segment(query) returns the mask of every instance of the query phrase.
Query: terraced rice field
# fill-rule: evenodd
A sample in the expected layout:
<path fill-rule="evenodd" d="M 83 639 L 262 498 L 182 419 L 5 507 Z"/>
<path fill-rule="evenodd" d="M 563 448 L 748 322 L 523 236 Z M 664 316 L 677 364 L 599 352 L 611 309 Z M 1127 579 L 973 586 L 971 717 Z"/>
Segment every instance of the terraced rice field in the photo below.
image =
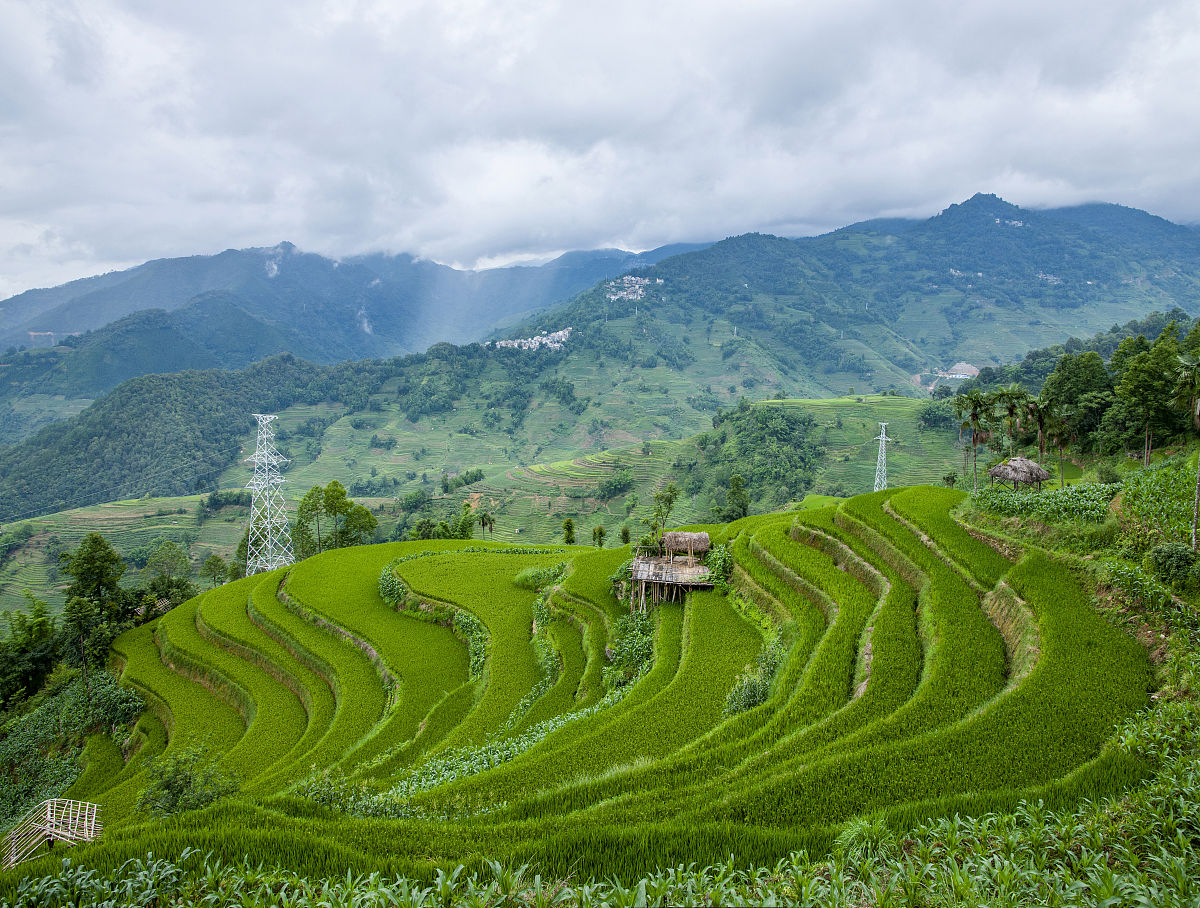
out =
<path fill-rule="evenodd" d="M 1066 565 L 1034 550 L 1013 561 L 964 529 L 953 517 L 961 492 L 914 486 L 708 529 L 732 546 L 735 596 L 703 591 L 653 611 L 653 663 L 627 688 L 607 692 L 603 670 L 627 609 L 610 592 L 608 577 L 627 554 L 625 550 L 535 549 L 462 542 L 394 544 L 339 551 L 207 592 L 115 643 L 124 681 L 144 690 L 154 709 L 143 719 L 145 746 L 127 766 L 102 740 L 89 745 L 89 768 L 76 787 L 104 805 L 110 825 L 102 841 L 79 853 L 99 863 L 183 846 L 344 876 L 347 867 L 421 873 L 444 863 L 534 862 L 552 874 L 630 874 L 658 866 L 726 859 L 767 864 L 798 848 L 826 852 L 844 822 L 871 813 L 899 825 L 932 815 L 1009 808 L 1022 798 L 1061 805 L 1115 791 L 1141 778 L 1147 768 L 1108 745 L 1117 724 L 1146 705 L 1153 680 L 1145 650 L 1093 610 L 1090 595 Z M 200 739 L 242 783 L 242 795 L 185 822 L 150 823 L 127 810 L 152 755 Z M 786 652 L 760 704 L 729 715 L 728 694 L 776 636 Z M 569 573 L 543 597 L 512 582 L 521 569 L 566 562 Z M 486 663 L 473 677 L 468 640 L 445 617 L 471 614 L 486 632 Z M 378 580 L 392 571 L 414 595 L 399 609 L 380 598 Z M 300 793 L 355 795 L 316 803 Z M 544 633 L 535 634 L 535 615 L 550 615 Z"/>
<path fill-rule="evenodd" d="M 64 592 L 69 579 L 57 566 L 57 552 L 74 550 L 86 534 L 99 531 L 123 556 L 140 547 L 150 547 L 164 539 L 188 545 L 192 559 L 198 564 L 214 552 L 226 558 L 233 554 L 244 529 L 246 509 L 235 509 L 202 522 L 198 521 L 196 511 L 201 495 L 133 499 L 62 511 L 24 521 L 32 528 L 34 535 L 0 566 L 0 611 L 25 609 L 24 590 L 33 590 L 50 605 L 52 611 L 57 611 L 65 600 Z M 125 582 L 138 579 L 137 569 L 131 568 Z"/>

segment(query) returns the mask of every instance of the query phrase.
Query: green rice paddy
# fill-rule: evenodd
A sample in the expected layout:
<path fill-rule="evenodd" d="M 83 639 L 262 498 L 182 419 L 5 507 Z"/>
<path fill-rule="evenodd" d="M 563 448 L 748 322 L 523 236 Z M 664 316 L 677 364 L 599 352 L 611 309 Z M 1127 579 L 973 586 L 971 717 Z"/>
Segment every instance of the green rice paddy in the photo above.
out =
<path fill-rule="evenodd" d="M 123 681 L 144 691 L 150 705 L 129 760 L 103 736 L 89 741 L 77 792 L 102 804 L 107 829 L 100 841 L 75 852 L 83 861 L 109 867 L 130 856 L 190 848 L 344 877 L 347 868 L 426 873 L 436 866 L 492 860 L 535 864 L 552 874 L 625 875 L 691 861 L 773 862 L 800 847 L 824 854 L 844 823 L 877 814 L 892 822 L 1043 798 L 1060 802 L 1102 796 L 1135 782 L 1146 768 L 1109 746 L 1116 725 L 1146 706 L 1153 679 L 1145 650 L 1093 610 L 1090 595 L 1066 566 L 1038 550 L 1009 558 L 965 531 L 952 515 L 963 493 L 927 485 L 857 496 L 710 529 L 730 541 L 736 564 L 731 595 L 705 590 L 654 610 L 653 664 L 625 690 L 606 692 L 602 669 L 627 602 L 617 602 L 607 581 L 628 550 L 522 548 L 494 543 L 397 543 L 324 553 L 284 571 L 252 577 L 207 592 L 115 643 Z M 151 821 L 132 810 L 150 756 L 197 740 L 242 783 L 241 795 L 182 820 Z M 487 657 L 481 678 L 470 680 L 467 642 L 413 605 L 398 611 L 379 597 L 378 578 L 390 564 L 421 603 L 448 604 L 475 616 L 487 631 Z M 1036 630 L 1040 647 L 1032 667 L 1017 673 L 1016 643 L 990 621 L 985 598 L 1002 583 Z M 761 704 L 728 714 L 728 694 L 776 635 L 787 651 Z M 544 598 L 551 617 L 543 643 L 534 640 L 536 593 L 513 583 L 520 570 L 565 561 L 570 571 Z M 359 806 L 346 812 L 302 797 L 317 778 L 353 788 Z M 529 472 L 563 480 L 604 466 L 594 461 Z"/>

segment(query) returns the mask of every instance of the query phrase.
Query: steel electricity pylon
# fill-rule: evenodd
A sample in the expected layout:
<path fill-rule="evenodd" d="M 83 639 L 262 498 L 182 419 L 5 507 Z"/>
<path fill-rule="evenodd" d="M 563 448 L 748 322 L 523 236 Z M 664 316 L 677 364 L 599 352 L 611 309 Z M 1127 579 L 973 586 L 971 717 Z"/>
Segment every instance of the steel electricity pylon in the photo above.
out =
<path fill-rule="evenodd" d="M 279 472 L 279 466 L 288 462 L 277 450 L 274 443 L 274 432 L 270 424 L 277 416 L 264 414 L 253 414 L 258 422 L 257 446 L 253 455 L 245 460 L 253 466 L 253 476 L 246 488 L 253 492 L 253 497 L 246 558 L 246 574 L 250 575 L 293 564 L 294 559 L 285 507 L 279 487 L 284 481 Z"/>
<path fill-rule="evenodd" d="M 874 491 L 878 492 L 887 488 L 886 443 L 893 440 L 886 435 L 886 429 L 887 423 L 880 423 L 881 429 L 880 435 L 875 440 L 879 440 L 879 448 L 877 460 L 877 466 L 874 487 Z"/>

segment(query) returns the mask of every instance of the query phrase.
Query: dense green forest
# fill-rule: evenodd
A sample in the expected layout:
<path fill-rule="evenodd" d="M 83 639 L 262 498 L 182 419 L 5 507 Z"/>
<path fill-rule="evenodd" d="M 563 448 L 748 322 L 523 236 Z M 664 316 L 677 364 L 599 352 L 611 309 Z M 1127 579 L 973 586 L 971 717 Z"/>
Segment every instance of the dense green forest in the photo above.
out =
<path fill-rule="evenodd" d="M 679 464 L 682 489 L 691 495 L 704 494 L 714 501 L 714 516 L 723 520 L 735 520 L 751 513 L 772 510 L 790 501 L 801 499 L 812 486 L 817 468 L 826 452 L 820 441 L 813 416 L 801 411 L 781 408 L 753 407 L 744 401 L 736 409 L 718 412 L 713 419 L 713 430 L 700 435 L 694 440 L 701 456 Z"/>
<path fill-rule="evenodd" d="M 24 442 L 0 450 L 0 497 L 5 521 L 39 512 L 145 493 L 184 494 L 210 488 L 212 479 L 237 458 L 249 413 L 278 410 L 298 401 L 338 401 L 354 409 L 365 405 L 366 396 L 395 368 L 391 362 L 370 362 L 320 368 L 284 353 L 240 371 L 210 370 L 140 377 L 126 382 L 73 419 L 49 425 Z"/>
<path fill-rule="evenodd" d="M 1031 350 L 1020 360 L 1011 364 L 982 368 L 978 376 L 965 381 L 957 388 L 962 394 L 973 390 L 990 391 L 1016 382 L 1035 393 L 1039 391 L 1064 354 L 1077 355 L 1086 352 L 1096 352 L 1105 362 L 1111 358 L 1123 340 L 1141 335 L 1153 343 L 1172 321 L 1186 335 L 1194 324 L 1192 317 L 1178 307 L 1169 312 L 1153 312 L 1141 319 L 1132 319 L 1122 325 L 1115 324 L 1110 328 L 1083 339 L 1072 337 L 1061 343 Z M 941 394 L 949 394 L 949 388 Z"/>

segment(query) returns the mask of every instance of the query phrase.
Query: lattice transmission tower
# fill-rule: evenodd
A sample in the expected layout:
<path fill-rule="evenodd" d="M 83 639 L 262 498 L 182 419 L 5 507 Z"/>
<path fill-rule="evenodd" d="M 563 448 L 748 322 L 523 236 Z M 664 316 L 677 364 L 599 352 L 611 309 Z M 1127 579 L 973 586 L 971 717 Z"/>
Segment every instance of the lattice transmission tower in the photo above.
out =
<path fill-rule="evenodd" d="M 886 443 L 893 440 L 886 435 L 886 429 L 887 423 L 880 423 L 881 429 L 880 435 L 875 440 L 879 440 L 879 448 L 877 460 L 877 466 L 874 487 L 874 491 L 878 492 L 887 488 Z"/>
<path fill-rule="evenodd" d="M 253 498 L 247 549 L 246 574 L 250 575 L 293 564 L 294 560 L 285 506 L 279 487 L 284 481 L 279 472 L 279 466 L 288 462 L 277 450 L 274 443 L 275 435 L 270 424 L 277 416 L 264 414 L 253 414 L 258 422 L 257 446 L 254 454 L 245 460 L 253 465 L 253 476 L 246 488 L 253 492 Z"/>

